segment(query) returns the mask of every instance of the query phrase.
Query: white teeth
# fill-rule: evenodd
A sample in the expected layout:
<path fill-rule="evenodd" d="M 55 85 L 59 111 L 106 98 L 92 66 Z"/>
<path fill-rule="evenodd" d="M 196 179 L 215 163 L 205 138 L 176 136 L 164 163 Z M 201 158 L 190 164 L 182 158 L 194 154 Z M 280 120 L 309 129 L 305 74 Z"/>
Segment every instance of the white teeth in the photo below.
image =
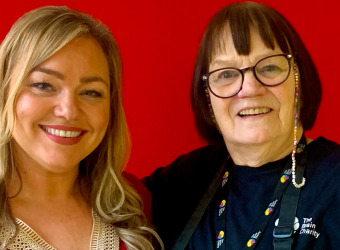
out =
<path fill-rule="evenodd" d="M 243 116 L 248 115 L 254 115 L 267 113 L 271 110 L 268 108 L 256 108 L 254 109 L 250 109 L 242 110 L 239 114 Z"/>
<path fill-rule="evenodd" d="M 47 127 L 43 127 L 43 128 L 47 133 L 58 136 L 63 137 L 72 138 L 80 136 L 81 132 L 82 131 L 67 131 L 55 129 Z"/>

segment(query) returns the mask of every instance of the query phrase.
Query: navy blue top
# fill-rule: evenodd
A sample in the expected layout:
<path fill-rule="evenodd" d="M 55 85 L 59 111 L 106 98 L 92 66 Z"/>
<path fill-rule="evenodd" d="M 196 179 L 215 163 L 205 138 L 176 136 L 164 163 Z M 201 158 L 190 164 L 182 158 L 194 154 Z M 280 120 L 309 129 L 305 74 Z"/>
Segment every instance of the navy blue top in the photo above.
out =
<path fill-rule="evenodd" d="M 221 202 L 219 188 L 216 192 L 204 213 L 202 219 L 195 224 L 186 225 L 194 210 L 200 206 L 200 200 L 225 159 L 229 156 L 224 146 L 207 146 L 180 157 L 167 167 L 158 169 L 149 177 L 145 178 L 144 182 L 153 195 L 153 221 L 167 249 L 171 249 L 185 228 L 196 228 L 186 248 L 202 250 L 217 249 L 218 234 L 219 230 L 215 224 Z M 340 145 L 321 137 L 308 144 L 308 155 L 305 172 L 306 184 L 301 190 L 297 213 L 296 231 L 294 235 L 295 239 L 292 249 L 340 249 Z M 221 244 L 218 249 L 242 249 L 252 233 L 257 222 L 267 208 L 286 161 L 288 162 L 290 155 L 283 159 L 257 168 L 253 168 L 242 166 L 229 166 L 230 174 L 230 188 L 225 205 L 226 223 L 225 241 Z M 256 249 L 273 249 L 273 232 L 274 224 L 279 214 L 280 207 L 278 205 Z"/>
<path fill-rule="evenodd" d="M 204 214 L 203 218 L 198 225 L 189 243 L 188 249 L 225 249 L 238 250 L 243 248 L 246 244 L 249 238 L 254 232 L 255 224 L 261 219 L 271 200 L 272 194 L 281 176 L 282 171 L 285 165 L 289 160 L 291 156 L 288 156 L 283 159 L 276 162 L 269 163 L 257 168 L 253 168 L 244 166 L 232 166 L 230 169 L 229 181 L 230 187 L 228 194 L 223 193 L 223 188 L 219 188 L 213 198 Z M 226 224 L 225 241 L 217 245 L 218 239 L 216 236 L 221 231 L 217 222 L 224 218 L 222 213 L 226 213 Z M 258 245 L 257 250 L 262 245 L 267 246 L 272 244 L 272 234 L 275 223 L 270 223 L 265 231 L 269 232 L 268 242 Z M 220 204 L 225 196 L 227 201 L 224 209 L 220 209 Z M 273 217 L 277 219 L 279 212 L 279 208 L 274 212 Z"/>

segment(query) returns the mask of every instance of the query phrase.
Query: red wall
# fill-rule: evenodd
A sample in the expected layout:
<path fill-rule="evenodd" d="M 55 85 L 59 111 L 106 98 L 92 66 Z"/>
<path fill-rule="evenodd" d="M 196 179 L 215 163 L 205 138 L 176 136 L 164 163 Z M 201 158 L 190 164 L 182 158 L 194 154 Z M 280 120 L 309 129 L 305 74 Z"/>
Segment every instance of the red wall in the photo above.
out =
<path fill-rule="evenodd" d="M 192 72 L 197 48 L 203 31 L 209 20 L 218 9 L 232 1 L 210 0 L 173 0 L 169 1 L 151 0 L 58 0 L 4 0 L 0 5 L 0 40 L 4 37 L 15 20 L 24 13 L 36 7 L 47 5 L 65 5 L 88 13 L 101 20 L 110 27 L 121 49 L 124 72 L 124 103 L 131 134 L 133 146 L 130 160 L 127 170 L 141 177 L 151 173 L 156 167 L 166 165 L 179 155 L 204 144 L 196 134 L 190 107 L 189 92 Z M 340 55 L 339 51 L 340 37 L 339 4 L 337 0 L 312 1 L 308 0 L 262 0 L 262 2 L 275 8 L 288 18 L 298 31 L 312 55 L 318 68 L 323 84 L 323 99 L 315 126 L 308 136 L 315 138 L 321 135 L 340 143 L 340 134 L 338 130 L 340 122 L 339 102 L 340 94 Z"/>

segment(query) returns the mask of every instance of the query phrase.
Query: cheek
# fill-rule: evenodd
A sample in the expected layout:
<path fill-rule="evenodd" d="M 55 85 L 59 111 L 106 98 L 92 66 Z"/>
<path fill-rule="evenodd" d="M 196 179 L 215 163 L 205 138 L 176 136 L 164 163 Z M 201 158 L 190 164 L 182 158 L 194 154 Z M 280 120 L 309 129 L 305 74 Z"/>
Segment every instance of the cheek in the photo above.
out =
<path fill-rule="evenodd" d="M 35 127 L 36 123 L 42 115 L 47 106 L 47 103 L 42 103 L 31 97 L 30 95 L 23 94 L 18 96 L 17 101 L 15 105 L 14 113 L 15 119 L 14 117 L 15 123 L 14 129 L 12 132 L 14 139 L 18 141 L 18 143 L 27 140 L 28 137 L 33 135 L 36 132 Z"/>
<path fill-rule="evenodd" d="M 23 95 L 19 96 L 16 103 L 15 112 L 15 116 L 17 120 L 20 120 L 25 118 L 26 117 L 33 117 L 38 115 L 41 114 L 46 105 L 36 101 L 35 99 L 27 95 Z"/>
<path fill-rule="evenodd" d="M 227 99 L 218 98 L 212 95 L 210 95 L 210 98 L 213 112 L 216 120 L 219 124 L 219 126 L 221 126 L 220 122 L 225 122 L 229 120 L 230 117 L 231 119 L 230 112 L 230 99 L 231 98 Z"/>
<path fill-rule="evenodd" d="M 273 93 L 280 104 L 280 111 L 279 113 L 280 119 L 283 123 L 287 123 L 288 122 L 290 124 L 294 118 L 294 105 L 295 99 L 294 97 L 295 87 L 293 82 L 289 82 L 288 84 L 284 85 L 280 85 L 281 88 L 277 89 L 277 91 L 273 92 Z"/>
<path fill-rule="evenodd" d="M 93 107 L 89 113 L 88 111 L 88 118 L 91 122 L 92 126 L 97 129 L 100 130 L 101 133 L 105 133 L 109 122 L 110 116 L 110 108 L 108 102 L 107 104 L 103 104 L 96 107 Z"/>

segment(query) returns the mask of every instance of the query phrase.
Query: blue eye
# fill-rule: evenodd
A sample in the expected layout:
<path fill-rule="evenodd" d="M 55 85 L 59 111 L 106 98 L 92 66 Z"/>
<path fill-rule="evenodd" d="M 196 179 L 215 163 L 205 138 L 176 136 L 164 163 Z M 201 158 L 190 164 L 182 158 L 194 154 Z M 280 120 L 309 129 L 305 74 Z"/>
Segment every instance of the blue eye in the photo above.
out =
<path fill-rule="evenodd" d="M 86 96 L 95 98 L 99 98 L 103 97 L 103 94 L 95 90 L 85 90 L 81 92 L 81 95 L 85 95 Z"/>
<path fill-rule="evenodd" d="M 218 70 L 217 70 L 212 73 L 211 74 L 209 78 L 209 83 L 212 84 L 222 86 L 231 85 L 235 83 L 240 81 L 242 77 L 240 72 L 237 70 L 233 68 L 229 68 L 227 69 L 223 68 Z"/>
<path fill-rule="evenodd" d="M 224 70 L 220 72 L 219 71 L 218 79 L 229 79 L 234 77 L 238 77 L 240 75 L 238 71 L 232 70 Z"/>
<path fill-rule="evenodd" d="M 257 69 L 258 72 L 262 74 L 266 74 L 270 73 L 270 74 L 274 73 L 278 73 L 282 71 L 280 67 L 276 65 L 267 65 L 261 68 Z"/>
<path fill-rule="evenodd" d="M 280 71 L 279 67 L 275 65 L 269 65 L 263 69 L 266 71 L 272 72 L 275 71 Z"/>
<path fill-rule="evenodd" d="M 50 92 L 54 90 L 54 88 L 51 84 L 44 82 L 38 82 L 30 84 L 30 86 L 37 90 L 45 92 Z"/>

